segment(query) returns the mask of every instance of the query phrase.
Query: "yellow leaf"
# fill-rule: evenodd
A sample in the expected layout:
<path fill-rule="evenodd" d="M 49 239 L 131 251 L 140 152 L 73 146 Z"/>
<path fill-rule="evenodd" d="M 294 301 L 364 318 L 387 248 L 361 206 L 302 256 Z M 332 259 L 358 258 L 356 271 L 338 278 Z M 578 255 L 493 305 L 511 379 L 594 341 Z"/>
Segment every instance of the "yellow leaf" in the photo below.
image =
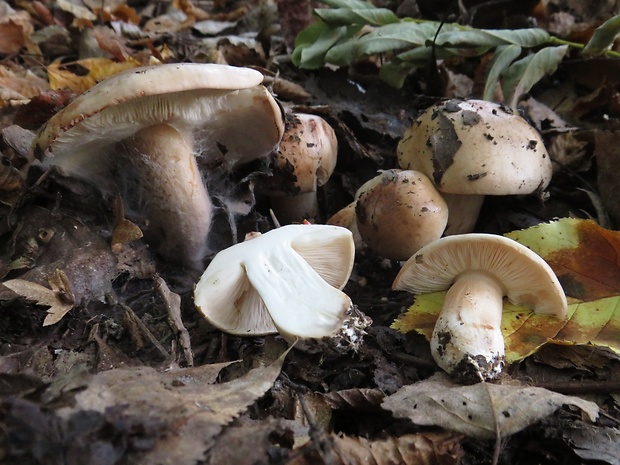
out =
<path fill-rule="evenodd" d="M 102 80 L 125 70 L 140 66 L 139 62 L 129 57 L 127 61 L 119 63 L 106 58 L 91 58 L 82 60 L 72 63 L 72 65 L 78 65 L 88 70 L 88 74 L 81 76 L 76 74 L 67 69 L 67 64 L 61 64 L 58 60 L 48 66 L 48 74 L 50 85 L 53 90 L 64 89 L 68 89 L 78 94 L 81 94 Z"/>

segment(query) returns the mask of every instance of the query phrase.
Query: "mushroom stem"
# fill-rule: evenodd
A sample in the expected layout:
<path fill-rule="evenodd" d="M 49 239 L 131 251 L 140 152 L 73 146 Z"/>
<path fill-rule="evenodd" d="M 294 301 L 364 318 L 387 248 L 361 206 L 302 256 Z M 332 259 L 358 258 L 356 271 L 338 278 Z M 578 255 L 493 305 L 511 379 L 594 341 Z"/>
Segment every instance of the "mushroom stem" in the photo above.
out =
<path fill-rule="evenodd" d="M 497 377 L 503 368 L 505 349 L 501 326 L 504 289 L 499 281 L 488 272 L 476 270 L 471 270 L 460 274 L 447 292 L 441 312 L 437 320 L 431 339 L 431 349 L 433 357 L 440 367 L 462 381 L 469 383 Z"/>
<path fill-rule="evenodd" d="M 155 239 L 159 245 L 159 250 L 165 257 L 176 257 L 196 269 L 202 269 L 202 261 L 207 251 L 207 238 L 210 226 L 212 205 L 198 168 L 191 144 L 192 137 L 165 123 L 161 123 L 141 129 L 131 138 L 124 141 L 130 153 L 128 159 L 133 164 L 135 173 L 138 178 L 138 185 L 147 192 L 148 203 L 146 207 L 150 223 L 145 233 Z"/>
<path fill-rule="evenodd" d="M 303 220 L 314 221 L 319 213 L 319 208 L 316 190 L 312 191 L 295 195 L 285 196 L 275 196 L 271 198 L 271 206 L 279 221 L 284 224 L 299 222 Z"/>
<path fill-rule="evenodd" d="M 441 193 L 448 208 L 448 223 L 444 232 L 444 236 L 468 233 L 473 231 L 477 222 L 478 218 L 485 196 L 476 194 L 459 194 Z"/>

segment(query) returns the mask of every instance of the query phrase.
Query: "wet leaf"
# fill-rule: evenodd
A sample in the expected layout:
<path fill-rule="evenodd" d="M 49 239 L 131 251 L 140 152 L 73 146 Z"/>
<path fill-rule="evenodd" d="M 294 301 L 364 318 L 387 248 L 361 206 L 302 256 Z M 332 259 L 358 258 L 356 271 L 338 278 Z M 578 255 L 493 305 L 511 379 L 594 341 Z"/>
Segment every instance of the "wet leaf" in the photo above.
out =
<path fill-rule="evenodd" d="M 455 385 L 442 373 L 420 382 L 406 386 L 384 400 L 382 407 L 401 418 L 407 418 L 419 425 L 427 425 L 440 426 L 448 430 L 460 432 L 469 436 L 485 439 L 492 439 L 509 436 L 550 415 L 564 405 L 579 407 L 593 421 L 597 420 L 599 408 L 596 404 L 576 397 L 562 395 L 542 388 L 513 385 L 500 385 L 484 383 L 468 386 Z"/>

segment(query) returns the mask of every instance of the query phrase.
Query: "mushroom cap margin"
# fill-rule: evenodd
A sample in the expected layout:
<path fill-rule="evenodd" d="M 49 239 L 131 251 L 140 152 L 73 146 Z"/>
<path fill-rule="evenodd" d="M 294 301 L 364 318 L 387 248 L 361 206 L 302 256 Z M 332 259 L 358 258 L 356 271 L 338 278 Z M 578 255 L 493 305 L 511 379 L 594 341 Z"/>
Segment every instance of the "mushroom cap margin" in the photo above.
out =
<path fill-rule="evenodd" d="M 565 320 L 567 313 L 567 300 L 558 278 L 544 259 L 526 247 L 511 239 L 493 234 L 476 233 L 444 237 L 422 248 L 405 263 L 393 283 L 393 290 L 403 290 L 414 293 L 423 293 L 434 292 L 448 289 L 459 275 L 469 270 L 477 270 L 489 273 L 496 277 L 502 285 L 504 293 L 513 304 L 530 306 L 535 313 L 552 315 Z"/>

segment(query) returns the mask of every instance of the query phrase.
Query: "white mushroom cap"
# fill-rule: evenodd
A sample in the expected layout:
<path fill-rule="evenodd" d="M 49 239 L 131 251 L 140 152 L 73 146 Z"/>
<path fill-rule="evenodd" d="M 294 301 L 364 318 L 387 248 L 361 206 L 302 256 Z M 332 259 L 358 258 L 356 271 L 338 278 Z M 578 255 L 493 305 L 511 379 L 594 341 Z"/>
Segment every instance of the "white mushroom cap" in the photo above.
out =
<path fill-rule="evenodd" d="M 504 344 L 501 332 L 502 296 L 506 296 L 513 304 L 529 306 L 537 313 L 565 319 L 567 314 L 567 301 L 562 288 L 554 272 L 542 258 L 526 247 L 506 237 L 487 234 L 466 234 L 445 237 L 422 248 L 406 262 L 393 283 L 393 289 L 419 293 L 433 292 L 449 289 L 431 339 L 431 349 L 436 362 L 447 372 L 474 379 L 492 378 L 498 375 L 504 363 Z"/>
<path fill-rule="evenodd" d="M 536 129 L 506 107 L 492 102 L 476 100 L 448 100 L 432 106 L 418 116 L 399 142 L 397 151 L 400 168 L 419 170 L 432 179 L 438 190 L 445 193 L 476 196 L 487 195 L 508 195 L 527 194 L 547 188 L 552 175 L 552 164 L 541 138 Z M 448 198 L 448 208 L 457 218 L 449 220 L 449 233 L 469 232 L 474 226 L 483 200 L 479 197 L 471 197 L 471 209 L 461 200 L 458 208 L 453 208 Z"/>
<path fill-rule="evenodd" d="M 440 191 L 456 194 L 509 195 L 530 193 L 546 187 L 551 179 L 552 169 L 551 161 L 540 136 L 536 129 L 506 107 L 492 102 L 476 100 L 448 100 L 428 109 L 418 116 L 412 125 L 405 133 L 398 146 L 398 158 L 401 168 L 418 170 L 430 177 Z"/>
<path fill-rule="evenodd" d="M 336 135 L 332 127 L 322 118 L 314 114 L 294 113 L 287 116 L 286 121 L 285 131 L 278 149 L 272 156 L 273 177 L 269 181 L 268 193 L 272 198 L 272 206 L 278 218 L 285 222 L 300 221 L 304 219 L 314 219 L 318 213 L 317 189 L 325 184 L 333 173 L 337 162 L 338 146 Z"/>
<path fill-rule="evenodd" d="M 219 161 L 230 167 L 267 155 L 276 147 L 283 133 L 283 118 L 277 102 L 260 83 L 263 75 L 253 70 L 213 64 L 168 64 L 132 69 L 106 79 L 80 96 L 51 119 L 35 138 L 33 150 L 38 157 L 48 155 L 43 164 L 60 166 L 65 172 L 91 180 L 104 189 L 120 189 L 111 179 L 110 167 L 129 164 L 134 166 L 131 176 L 136 176 L 141 189 L 146 193 L 146 201 L 151 229 L 161 231 L 165 239 L 159 250 L 168 258 L 198 268 L 206 251 L 206 238 L 210 222 L 210 201 L 193 156 L 200 155 Z M 174 144 L 164 135 L 157 135 L 158 130 L 173 135 Z M 159 145 L 157 160 L 144 150 L 156 150 Z M 175 188 L 189 184 L 193 188 Z M 153 207 L 155 199 L 161 203 Z M 148 166 L 145 172 L 139 171 Z"/>
<path fill-rule="evenodd" d="M 303 224 L 283 226 L 235 245 L 218 253 L 205 271 L 195 289 L 195 304 L 205 317 L 216 327 L 226 332 L 238 335 L 259 335 L 277 331 L 290 341 L 300 338 L 319 338 L 333 335 L 341 328 L 345 315 L 351 304 L 350 298 L 341 291 L 349 277 L 353 266 L 354 254 L 352 235 L 347 229 L 335 226 Z"/>
<path fill-rule="evenodd" d="M 419 172 L 411 170 L 386 170 L 360 188 L 355 209 L 357 227 L 364 243 L 378 255 L 393 260 L 406 260 L 423 246 L 440 238 L 446 227 L 448 216 L 448 209 L 441 195 L 426 176 Z"/>

